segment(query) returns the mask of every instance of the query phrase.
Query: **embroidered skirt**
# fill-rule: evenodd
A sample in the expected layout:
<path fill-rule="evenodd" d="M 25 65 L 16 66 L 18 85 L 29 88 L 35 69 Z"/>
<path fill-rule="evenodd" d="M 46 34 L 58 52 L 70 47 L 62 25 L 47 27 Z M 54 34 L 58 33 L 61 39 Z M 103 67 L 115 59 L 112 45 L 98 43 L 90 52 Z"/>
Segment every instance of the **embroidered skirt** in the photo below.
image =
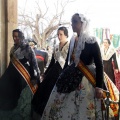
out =
<path fill-rule="evenodd" d="M 70 93 L 58 93 L 57 90 L 56 85 L 54 88 L 49 99 L 42 116 L 41 120 L 102 120 L 101 102 L 101 100 L 95 99 L 94 92 L 95 92 L 93 87 L 90 82 L 85 78 L 87 77 L 83 77 L 83 78 L 78 88 L 74 91 Z"/>

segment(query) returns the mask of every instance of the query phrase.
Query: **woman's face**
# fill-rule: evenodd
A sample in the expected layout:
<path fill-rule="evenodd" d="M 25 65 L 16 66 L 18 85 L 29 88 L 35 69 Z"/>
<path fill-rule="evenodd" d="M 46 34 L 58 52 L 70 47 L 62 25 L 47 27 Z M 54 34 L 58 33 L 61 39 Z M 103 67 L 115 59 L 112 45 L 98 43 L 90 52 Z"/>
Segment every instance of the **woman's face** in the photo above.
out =
<path fill-rule="evenodd" d="M 73 15 L 71 22 L 72 22 L 72 26 L 73 32 L 77 32 L 77 34 L 79 34 L 81 29 L 82 23 L 80 20 L 79 16 L 77 15 Z"/>
<path fill-rule="evenodd" d="M 108 48 L 109 46 L 109 44 L 107 40 L 103 40 L 103 44 L 105 48 Z"/>
<path fill-rule="evenodd" d="M 67 38 L 67 36 L 65 35 L 63 30 L 58 30 L 57 35 L 60 42 L 65 41 Z"/>
<path fill-rule="evenodd" d="M 14 32 L 13 35 L 14 44 L 19 45 L 20 41 L 20 39 L 18 33 L 19 32 Z"/>

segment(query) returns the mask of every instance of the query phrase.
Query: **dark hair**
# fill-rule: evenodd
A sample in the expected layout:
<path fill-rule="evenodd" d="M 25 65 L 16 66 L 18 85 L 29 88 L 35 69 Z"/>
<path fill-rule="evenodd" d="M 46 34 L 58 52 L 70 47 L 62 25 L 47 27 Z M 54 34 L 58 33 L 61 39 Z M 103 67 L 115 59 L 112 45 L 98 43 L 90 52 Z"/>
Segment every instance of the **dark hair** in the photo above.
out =
<path fill-rule="evenodd" d="M 79 16 L 79 13 L 76 13 L 72 16 L 77 15 Z"/>
<path fill-rule="evenodd" d="M 25 38 L 23 32 L 19 29 L 15 29 L 12 31 L 12 35 L 14 32 L 18 32 L 18 37 L 22 39 L 24 39 Z"/>
<path fill-rule="evenodd" d="M 73 19 L 73 16 L 77 15 L 79 18 L 82 23 L 80 15 L 78 14 L 80 13 L 75 13 L 72 17 Z"/>
<path fill-rule="evenodd" d="M 61 30 L 64 32 L 65 36 L 69 37 L 68 36 L 68 31 L 66 27 L 62 26 L 63 27 L 59 27 L 57 31 L 57 33 L 60 29 Z"/>
<path fill-rule="evenodd" d="M 107 40 L 107 41 L 110 46 L 111 42 L 110 39 L 106 38 L 108 39 L 103 39 L 106 40 Z"/>

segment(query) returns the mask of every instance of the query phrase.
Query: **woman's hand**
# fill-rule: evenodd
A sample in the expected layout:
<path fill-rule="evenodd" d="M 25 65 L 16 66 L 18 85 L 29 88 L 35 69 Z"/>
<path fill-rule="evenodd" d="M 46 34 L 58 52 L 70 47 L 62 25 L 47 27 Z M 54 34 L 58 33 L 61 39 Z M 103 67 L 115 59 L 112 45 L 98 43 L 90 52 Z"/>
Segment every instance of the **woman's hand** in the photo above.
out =
<path fill-rule="evenodd" d="M 103 98 L 103 90 L 100 88 L 96 87 L 95 90 L 95 97 L 99 99 Z"/>
<path fill-rule="evenodd" d="M 45 76 L 46 75 L 42 74 L 40 76 L 40 82 L 42 82 L 44 80 Z"/>

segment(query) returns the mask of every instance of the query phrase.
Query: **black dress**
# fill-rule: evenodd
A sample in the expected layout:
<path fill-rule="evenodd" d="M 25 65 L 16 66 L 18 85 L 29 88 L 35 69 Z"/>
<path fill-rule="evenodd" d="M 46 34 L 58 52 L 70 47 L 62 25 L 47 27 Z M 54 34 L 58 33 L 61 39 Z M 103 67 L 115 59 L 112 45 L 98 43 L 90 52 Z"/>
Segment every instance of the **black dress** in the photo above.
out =
<path fill-rule="evenodd" d="M 115 78 L 113 66 L 112 60 L 114 60 L 115 69 L 118 69 L 118 67 L 115 53 L 114 53 L 109 60 L 105 61 L 107 60 L 103 60 L 104 68 L 105 73 L 106 73 L 113 82 L 115 85 Z"/>
<path fill-rule="evenodd" d="M 118 66 L 116 58 L 116 54 L 114 48 L 110 47 L 109 47 L 105 53 L 104 48 L 101 48 L 102 60 L 103 58 L 104 71 L 115 85 L 115 77 L 114 73 L 113 64 L 114 62 L 114 68 L 117 69 L 118 69 Z"/>
<path fill-rule="evenodd" d="M 13 60 L 11 60 L 8 67 L 0 79 L 0 119 L 3 120 L 16 120 L 20 119 L 25 120 L 30 120 L 31 118 L 31 102 L 33 95 L 27 83 L 24 78 L 16 68 L 12 61 Z M 23 43 L 17 49 L 15 48 L 17 47 L 13 46 L 10 53 L 10 57 L 11 59 L 11 54 L 13 54 L 19 62 L 23 65 L 26 70 L 30 75 L 31 76 L 31 80 L 34 80 L 34 84 L 39 78 L 39 70 L 37 64 L 37 63 L 34 52 L 29 45 Z M 37 72 L 37 76 L 33 74 L 35 70 Z"/>
<path fill-rule="evenodd" d="M 23 78 L 19 73 L 11 62 L 10 62 L 8 67 L 5 72 L 0 79 L 0 109 L 5 110 L 11 110 L 15 108 L 17 106 L 19 97 L 20 97 L 21 91 L 25 88 L 27 84 Z M 25 67 L 25 63 L 24 64 L 25 68 L 26 67 L 29 72 L 29 69 L 27 65 L 26 65 Z"/>
<path fill-rule="evenodd" d="M 40 83 L 38 89 L 33 98 L 32 102 L 33 110 L 40 115 L 42 115 L 44 109 L 46 105 L 49 98 L 51 92 L 57 80 L 57 79 L 62 71 L 62 68 L 60 64 L 61 64 L 59 60 L 56 61 L 57 58 L 58 60 L 58 56 L 55 60 L 55 58 L 58 54 L 59 53 L 60 53 L 63 59 L 62 60 L 64 65 L 65 61 L 65 58 L 66 60 L 69 44 L 69 42 L 67 42 L 64 46 L 61 51 L 57 50 L 59 49 L 57 45 L 55 48 L 55 50 L 53 55 L 52 56 L 51 62 L 50 62 L 49 66 L 45 72 L 45 77 L 43 81 L 43 82 Z"/>

